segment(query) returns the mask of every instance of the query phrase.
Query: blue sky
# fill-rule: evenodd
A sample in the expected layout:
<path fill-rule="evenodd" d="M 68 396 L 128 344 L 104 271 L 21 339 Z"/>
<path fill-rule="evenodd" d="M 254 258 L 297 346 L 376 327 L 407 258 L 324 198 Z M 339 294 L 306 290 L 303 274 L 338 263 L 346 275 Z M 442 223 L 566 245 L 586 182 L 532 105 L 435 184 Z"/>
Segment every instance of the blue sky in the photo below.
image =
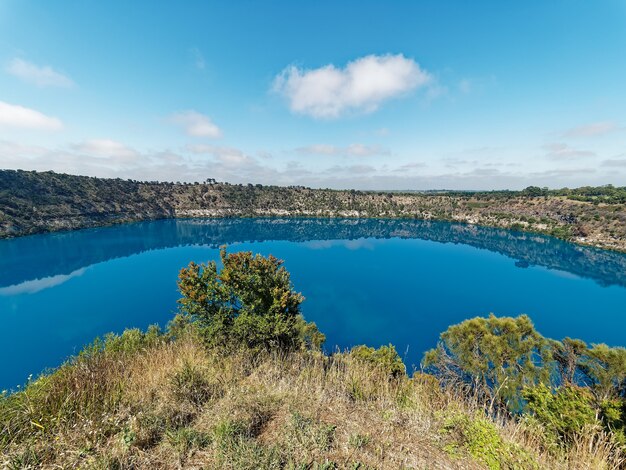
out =
<path fill-rule="evenodd" d="M 132 2 L 0 0 L 0 168 L 22 168 L 121 178 L 200 181 L 210 177 L 234 183 L 299 184 L 316 187 L 372 189 L 518 189 L 532 184 L 553 187 L 626 183 L 626 1 L 599 1 L 454 2 L 438 0 L 413 2 L 325 1 Z"/>

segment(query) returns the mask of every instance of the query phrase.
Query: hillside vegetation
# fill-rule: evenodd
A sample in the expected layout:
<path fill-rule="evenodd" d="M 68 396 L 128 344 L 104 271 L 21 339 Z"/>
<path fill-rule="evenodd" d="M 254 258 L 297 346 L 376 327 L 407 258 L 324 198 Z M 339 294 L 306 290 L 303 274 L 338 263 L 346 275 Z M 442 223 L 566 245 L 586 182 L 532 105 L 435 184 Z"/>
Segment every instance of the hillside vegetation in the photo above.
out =
<path fill-rule="evenodd" d="M 178 217 L 251 217 L 258 216 L 404 218 L 448 220 L 548 234 L 579 243 L 626 251 L 626 188 L 603 187 L 553 190 L 531 187 L 523 191 L 463 192 L 386 192 L 335 190 L 220 183 L 187 184 L 131 181 L 116 179 L 103 179 L 61 174 L 0 170 L 0 238 L 51 231 L 100 226 L 131 221 Z"/>
<path fill-rule="evenodd" d="M 536 332 L 529 318 L 473 318 L 444 331 L 437 347 L 425 354 L 423 371 L 408 374 L 393 345 L 375 349 L 365 346 L 329 355 L 320 350 L 324 335 L 300 315 L 301 295 L 294 290 L 288 273 L 276 258 L 244 253 L 228 254 L 222 249 L 222 269 L 214 262 L 182 268 L 179 278 L 180 312 L 164 332 L 153 326 L 146 331 L 130 330 L 95 341 L 57 370 L 29 382 L 22 390 L 0 397 L 0 465 L 9 468 L 100 468 L 361 469 L 436 468 L 543 469 L 619 469 L 626 463 L 626 349 L 595 345 L 590 347 L 578 340 L 549 341 Z"/>

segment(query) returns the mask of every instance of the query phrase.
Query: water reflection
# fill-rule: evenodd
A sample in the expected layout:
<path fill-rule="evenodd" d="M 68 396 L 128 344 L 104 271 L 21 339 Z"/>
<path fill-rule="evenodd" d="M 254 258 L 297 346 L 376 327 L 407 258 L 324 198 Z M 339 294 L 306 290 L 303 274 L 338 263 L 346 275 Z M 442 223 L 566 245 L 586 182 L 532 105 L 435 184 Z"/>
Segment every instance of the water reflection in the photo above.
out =
<path fill-rule="evenodd" d="M 90 265 L 147 251 L 180 246 L 200 245 L 214 247 L 224 244 L 258 241 L 284 241 L 307 242 L 310 248 L 326 248 L 333 240 L 347 240 L 354 249 L 366 246 L 368 238 L 384 239 L 393 238 L 420 239 L 443 243 L 464 244 L 502 254 L 515 260 L 515 265 L 520 268 L 540 266 L 592 279 L 602 286 L 617 285 L 626 287 L 626 255 L 572 244 L 546 236 L 455 223 L 406 220 L 338 219 L 193 219 L 145 222 L 114 227 L 32 236 L 11 240 L 0 241 L 0 295 L 21 292 L 33 292 L 65 281 L 70 276 L 78 276 Z"/>

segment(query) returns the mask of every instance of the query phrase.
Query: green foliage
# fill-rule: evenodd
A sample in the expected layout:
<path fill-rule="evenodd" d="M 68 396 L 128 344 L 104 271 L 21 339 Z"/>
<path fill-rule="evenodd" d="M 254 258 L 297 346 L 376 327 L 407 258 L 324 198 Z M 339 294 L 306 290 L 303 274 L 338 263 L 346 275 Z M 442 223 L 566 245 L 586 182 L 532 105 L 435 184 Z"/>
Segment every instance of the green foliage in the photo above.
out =
<path fill-rule="evenodd" d="M 605 426 L 614 436 L 621 445 L 626 448 L 626 399 L 615 399 L 605 400 L 600 403 L 601 418 Z"/>
<path fill-rule="evenodd" d="M 218 423 L 213 431 L 213 436 L 218 445 L 225 446 L 232 444 L 232 442 L 240 437 L 247 437 L 246 428 L 245 424 L 239 421 L 230 420 L 226 420 Z"/>
<path fill-rule="evenodd" d="M 247 252 L 228 254 L 223 247 L 220 252 L 223 268 L 219 273 L 215 262 L 199 265 L 192 263 L 180 272 L 178 284 L 182 297 L 179 301 L 182 313 L 200 322 L 208 345 L 244 345 L 253 350 L 278 348 L 289 349 L 320 345 L 323 338 L 314 324 L 306 324 L 300 314 L 299 306 L 304 299 L 302 295 L 293 290 L 289 274 L 282 265 L 282 261 L 272 256 L 265 257 Z"/>
<path fill-rule="evenodd" d="M 171 379 L 171 385 L 174 396 L 179 400 L 189 402 L 196 406 L 200 406 L 211 398 L 219 393 L 218 387 L 208 381 L 201 370 L 196 366 L 186 361 L 182 368 L 173 375 Z"/>
<path fill-rule="evenodd" d="M 145 333 L 138 328 L 128 329 L 124 330 L 121 334 L 109 333 L 105 334 L 102 338 L 98 337 L 79 352 L 76 358 L 69 361 L 86 360 L 90 358 L 105 357 L 112 357 L 124 355 L 129 356 L 142 352 L 165 342 L 170 339 L 163 333 L 158 325 L 150 325 Z"/>
<path fill-rule="evenodd" d="M 600 400 L 617 397 L 626 397 L 626 348 L 620 347 L 611 348 L 604 344 L 599 344 L 586 351 L 579 361 L 579 367 L 585 376 L 587 382 L 591 385 L 594 392 Z"/>
<path fill-rule="evenodd" d="M 210 436 L 207 434 L 188 427 L 184 427 L 173 430 L 166 431 L 165 436 L 168 443 L 173 447 L 182 455 L 186 455 L 191 451 L 195 449 L 202 449 L 208 446 L 211 441 Z"/>
<path fill-rule="evenodd" d="M 598 423 L 596 419 L 596 413 L 592 405 L 593 397 L 587 389 L 571 385 L 562 386 L 554 392 L 543 383 L 537 386 L 526 388 L 523 392 L 523 396 L 527 403 L 527 409 L 544 428 L 548 435 L 553 440 L 561 444 L 567 444 L 573 441 L 580 433 Z"/>
<path fill-rule="evenodd" d="M 549 189 L 544 187 L 545 188 L 541 188 L 536 186 L 530 186 L 521 191 L 521 194 L 527 196 L 532 197 L 536 197 L 547 196 L 549 193 Z"/>
<path fill-rule="evenodd" d="M 552 228 L 549 232 L 550 235 L 554 237 L 559 238 L 566 240 L 567 240 L 571 239 L 572 235 L 572 227 L 570 226 L 559 226 Z"/>
<path fill-rule="evenodd" d="M 369 364 L 393 377 L 401 376 L 406 374 L 406 369 L 404 364 L 397 352 L 394 346 L 390 344 L 387 346 L 382 346 L 377 349 L 363 345 L 354 347 L 350 352 L 351 357 L 358 361 Z"/>
<path fill-rule="evenodd" d="M 587 349 L 587 345 L 583 341 L 566 337 L 561 342 L 557 341 L 550 342 L 553 353 L 553 358 L 557 367 L 561 382 L 567 384 L 571 384 L 575 383 L 575 378 L 580 358 L 584 354 Z"/>
<path fill-rule="evenodd" d="M 545 365 L 551 360 L 551 352 L 545 339 L 537 333 L 530 319 L 525 315 L 514 318 L 507 317 L 499 318 L 491 315 L 487 318 L 474 318 L 448 328 L 441 336 L 438 347 L 429 351 L 424 355 L 423 365 L 445 383 L 466 387 L 472 392 L 493 404 L 501 405 L 511 410 L 521 409 L 520 392 L 523 387 L 549 380 L 549 370 Z"/>
<path fill-rule="evenodd" d="M 539 469 L 538 465 L 530 455 L 517 445 L 505 442 L 492 422 L 485 418 L 480 416 L 471 417 L 466 414 L 457 412 L 448 414 L 444 419 L 441 431 L 447 442 L 443 447 L 451 456 L 458 456 L 464 452 L 468 453 L 475 459 L 491 470 L 508 469 Z"/>
<path fill-rule="evenodd" d="M 527 415 L 540 425 L 549 441 L 566 448 L 586 429 L 595 428 L 608 430 L 619 442 L 624 441 L 626 417 L 626 349 L 597 345 L 590 348 L 582 341 L 569 338 L 559 341 L 543 339 L 534 329 L 528 317 L 508 318 L 497 318 L 492 315 L 488 319 L 476 318 L 451 327 L 442 334 L 438 347 L 426 353 L 423 364 L 445 384 L 457 388 L 463 386 L 472 394 L 490 403 L 489 411 L 493 411 L 491 404 L 500 403 L 510 412 Z"/>

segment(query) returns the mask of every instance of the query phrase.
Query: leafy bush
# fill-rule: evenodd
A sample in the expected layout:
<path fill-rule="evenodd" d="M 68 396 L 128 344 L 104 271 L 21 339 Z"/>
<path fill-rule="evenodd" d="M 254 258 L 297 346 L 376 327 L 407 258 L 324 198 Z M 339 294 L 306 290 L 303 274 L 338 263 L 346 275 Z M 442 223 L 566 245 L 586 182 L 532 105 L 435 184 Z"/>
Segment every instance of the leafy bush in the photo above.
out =
<path fill-rule="evenodd" d="M 522 394 L 527 403 L 527 410 L 541 423 L 548 434 L 553 440 L 562 444 L 566 444 L 573 441 L 575 437 L 586 429 L 598 423 L 596 419 L 596 413 L 592 405 L 593 398 L 589 390 L 577 386 L 567 385 L 559 388 L 554 392 L 544 384 L 525 389 Z"/>
<path fill-rule="evenodd" d="M 291 284 L 289 274 L 282 265 L 282 261 L 272 256 L 265 257 L 247 252 L 228 254 L 223 247 L 220 252 L 223 268 L 219 273 L 215 261 L 199 265 L 192 263 L 180 272 L 178 284 L 182 297 L 179 301 L 182 313 L 200 322 L 208 345 L 244 345 L 253 350 L 278 348 L 289 349 L 320 345 L 323 339 L 314 324 L 303 322 L 299 307 L 304 298 L 300 293 L 295 292 Z"/>
<path fill-rule="evenodd" d="M 150 325 L 145 333 L 137 328 L 129 329 L 125 330 L 122 334 L 118 335 L 111 333 L 106 334 L 101 344 L 103 352 L 117 354 L 132 354 L 144 349 L 152 347 L 165 340 L 164 336 L 158 325 Z M 84 350 L 89 352 L 89 349 Z"/>
<path fill-rule="evenodd" d="M 475 459 L 491 470 L 515 468 L 524 469 L 539 469 L 538 465 L 530 455 L 519 446 L 504 441 L 493 423 L 481 416 L 470 417 L 466 414 L 458 412 L 453 412 L 445 415 L 441 432 L 447 442 L 444 446 L 444 450 L 454 456 L 467 452 Z"/>
<path fill-rule="evenodd" d="M 350 352 L 350 356 L 356 360 L 362 362 L 369 364 L 387 373 L 393 377 L 397 377 L 406 374 L 406 369 L 404 364 L 397 352 L 394 346 L 390 344 L 387 346 L 382 346 L 377 349 L 363 345 L 354 347 Z"/>
<path fill-rule="evenodd" d="M 626 399 L 614 399 L 610 400 L 605 400 L 600 404 L 601 418 L 607 429 L 612 432 L 617 441 L 624 447 L 626 448 Z"/>

